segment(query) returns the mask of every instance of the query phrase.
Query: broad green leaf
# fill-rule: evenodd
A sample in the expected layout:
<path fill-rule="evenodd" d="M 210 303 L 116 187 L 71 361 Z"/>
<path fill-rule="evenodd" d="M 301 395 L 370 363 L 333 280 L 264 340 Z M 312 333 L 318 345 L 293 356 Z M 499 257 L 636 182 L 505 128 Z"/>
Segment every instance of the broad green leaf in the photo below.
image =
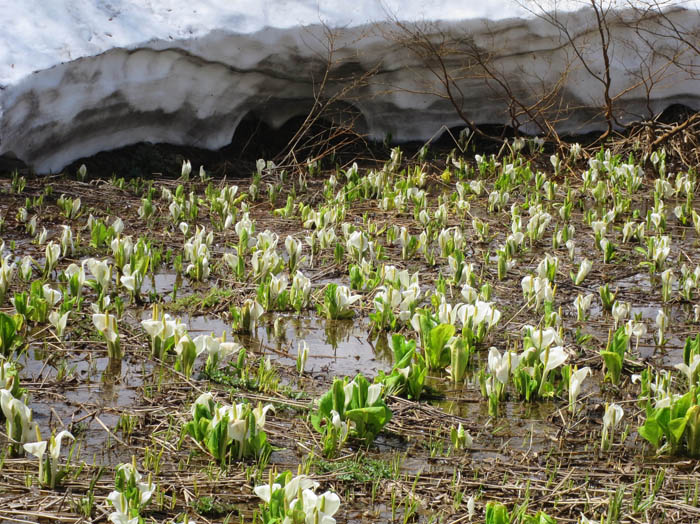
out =
<path fill-rule="evenodd" d="M 685 416 L 670 420 L 669 429 L 672 436 L 672 444 L 674 448 L 681 443 L 681 440 L 685 431 L 686 425 L 689 417 Z"/>
<path fill-rule="evenodd" d="M 392 345 L 394 356 L 394 369 L 403 368 L 411 364 L 416 346 L 416 342 L 412 340 L 407 342 L 402 335 L 394 334 L 392 337 Z"/>
<path fill-rule="evenodd" d="M 673 402 L 671 407 L 670 418 L 673 419 L 677 419 L 685 416 L 687 412 L 690 408 L 693 403 L 693 393 L 694 392 L 690 391 L 684 395 L 680 398 Z"/>
<path fill-rule="evenodd" d="M 640 435 L 652 444 L 655 448 L 659 448 L 661 444 L 661 440 L 663 436 L 663 432 L 662 429 L 656 421 L 655 419 L 647 419 L 643 425 L 639 427 L 638 431 Z"/>
<path fill-rule="evenodd" d="M 622 369 L 622 365 L 623 361 L 621 356 L 617 352 L 611 351 L 601 351 L 600 354 L 604 361 L 608 373 L 607 373 L 610 377 L 613 384 L 617 384 L 619 382 Z"/>
<path fill-rule="evenodd" d="M 414 370 L 413 374 L 409 376 L 409 380 L 408 385 L 410 398 L 416 401 L 420 400 L 420 399 L 427 374 L 427 367 L 421 367 L 420 370 Z"/>
<path fill-rule="evenodd" d="M 687 442 L 688 454 L 692 457 L 700 457 L 700 406 L 694 405 L 688 410 L 687 417 L 687 423 L 686 427 L 687 431 Z"/>
<path fill-rule="evenodd" d="M 509 513 L 507 509 L 503 504 L 490 502 L 486 504 L 485 520 L 485 524 L 510 524 L 510 517 Z"/>
<path fill-rule="evenodd" d="M 455 328 L 450 324 L 441 324 L 431 329 L 428 336 L 426 352 L 428 354 L 429 366 L 433 370 L 442 369 L 448 365 L 449 361 L 449 349 L 445 347 L 449 339 L 455 334 Z"/>
<path fill-rule="evenodd" d="M 15 342 L 16 330 L 16 325 L 12 317 L 4 313 L 0 313 L 0 354 L 8 357 Z"/>

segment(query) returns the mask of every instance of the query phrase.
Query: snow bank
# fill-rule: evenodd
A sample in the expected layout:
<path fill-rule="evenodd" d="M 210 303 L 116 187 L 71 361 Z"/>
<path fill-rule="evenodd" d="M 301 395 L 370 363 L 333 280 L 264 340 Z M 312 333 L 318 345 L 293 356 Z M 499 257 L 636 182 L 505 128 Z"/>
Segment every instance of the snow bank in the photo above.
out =
<path fill-rule="evenodd" d="M 31 72 L 51 67 L 59 63 L 97 54 L 116 47 L 134 48 L 153 40 L 174 41 L 201 37 L 216 29 L 242 34 L 254 33 L 268 27 L 281 29 L 323 23 L 336 27 L 355 26 L 383 20 L 394 14 L 404 20 L 452 20 L 482 18 L 496 19 L 524 16 L 528 13 L 512 0 L 497 0 L 475 4 L 461 0 L 356 0 L 349 2 L 342 0 L 275 0 L 271 1 L 231 0 L 199 0 L 195 1 L 173 0 L 0 0 L 0 11 L 4 14 L 0 34 L 0 87 L 16 83 Z"/>
<path fill-rule="evenodd" d="M 275 127 L 307 111 L 327 64 L 328 31 L 319 21 L 332 28 L 334 51 L 330 79 L 324 96 L 335 96 L 361 113 L 365 132 L 379 140 L 389 133 L 397 140 L 429 139 L 443 126 L 464 125 L 455 108 L 444 96 L 444 85 L 435 74 L 435 56 L 423 56 L 405 42 L 406 32 L 386 20 L 393 17 L 411 21 L 404 30 L 419 33 L 432 43 L 449 42 L 443 57 L 452 77 L 451 90 L 463 114 L 476 123 L 517 125 L 525 132 L 539 133 L 543 107 L 562 132 L 585 132 L 606 127 L 601 115 L 603 65 L 598 34 L 591 11 L 560 13 L 558 20 L 568 28 L 585 66 L 555 25 L 532 15 L 512 1 L 482 2 L 477 8 L 459 0 L 326 1 L 282 0 L 276 2 L 151 0 L 138 3 L 122 0 L 0 0 L 1 11 L 9 14 L 0 33 L 0 154 L 16 155 L 40 172 L 55 172 L 77 158 L 141 141 L 162 142 L 216 149 L 229 143 L 240 120 L 250 113 Z M 615 119 L 620 125 L 677 102 L 700 109 L 700 89 L 694 74 L 700 59 L 669 30 L 669 22 L 690 33 L 700 27 L 696 11 L 677 9 L 639 23 L 637 14 L 626 11 L 610 17 L 612 29 L 610 94 L 615 97 Z M 348 90 L 353 80 L 371 72 L 365 81 Z"/>

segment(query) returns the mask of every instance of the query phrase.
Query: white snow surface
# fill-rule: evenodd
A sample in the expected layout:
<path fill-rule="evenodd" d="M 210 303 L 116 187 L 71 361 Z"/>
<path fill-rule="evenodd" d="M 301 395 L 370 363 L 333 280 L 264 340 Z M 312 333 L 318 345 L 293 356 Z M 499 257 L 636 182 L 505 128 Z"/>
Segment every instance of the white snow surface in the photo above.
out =
<path fill-rule="evenodd" d="M 456 20 L 480 18 L 497 19 L 528 16 L 528 12 L 513 0 L 487 0 L 479 2 L 462 0 L 189 0 L 0 0 L 0 12 L 4 13 L 4 20 L 0 25 L 0 86 L 15 83 L 29 73 L 86 56 L 95 55 L 115 47 L 131 48 L 153 40 L 177 40 L 201 37 L 218 28 L 235 33 L 253 33 L 267 27 L 283 29 L 314 24 L 325 23 L 333 27 L 353 26 L 385 20 L 389 16 L 396 16 L 403 20 Z"/>
<path fill-rule="evenodd" d="M 334 96 L 361 114 L 361 130 L 378 139 L 389 133 L 397 140 L 427 140 L 443 127 L 465 125 L 452 104 L 444 98 L 444 87 L 433 73 L 436 64 L 399 44 L 401 33 L 390 19 L 408 21 L 407 30 L 419 30 L 433 42 L 454 39 L 460 52 L 444 57 L 456 83 L 451 87 L 464 115 L 477 124 L 515 125 L 530 133 L 541 132 L 541 118 L 519 111 L 542 97 L 559 81 L 556 105 L 547 110 L 559 131 L 572 133 L 603 129 L 601 82 L 592 75 L 601 75 L 604 69 L 594 17 L 575 0 L 557 2 L 558 18 L 569 30 L 586 63 L 580 62 L 560 31 L 513 0 L 317 0 L 139 0 L 0 0 L 0 111 L 0 154 L 15 155 L 41 172 L 56 172 L 78 158 L 141 141 L 164 142 L 217 149 L 229 143 L 240 120 L 249 113 L 275 127 L 308 111 L 326 66 L 328 32 L 320 23 L 332 28 L 335 36 L 332 74 L 324 95 Z M 700 28 L 695 2 L 679 2 L 659 20 L 641 20 L 642 31 L 635 31 L 628 22 L 634 17 L 622 9 L 612 22 L 611 66 L 617 125 L 637 120 L 677 102 L 700 110 L 699 57 L 669 33 L 670 23 L 690 34 Z M 474 49 L 487 58 L 492 81 L 485 81 L 484 70 L 463 69 Z M 372 70 L 366 82 L 347 90 L 348 82 Z M 513 116 L 513 97 L 522 103 Z"/>

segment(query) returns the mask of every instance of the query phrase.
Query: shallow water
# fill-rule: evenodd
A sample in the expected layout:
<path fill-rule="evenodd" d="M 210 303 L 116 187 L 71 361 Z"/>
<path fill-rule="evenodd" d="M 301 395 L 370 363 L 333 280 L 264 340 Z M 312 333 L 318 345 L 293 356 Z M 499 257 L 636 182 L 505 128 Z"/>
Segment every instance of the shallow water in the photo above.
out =
<path fill-rule="evenodd" d="M 326 320 L 310 315 L 300 315 L 285 313 L 268 313 L 261 318 L 254 336 L 234 335 L 229 324 L 216 317 L 182 315 L 180 320 L 188 326 L 188 331 L 194 336 L 201 334 L 213 334 L 219 337 L 226 332 L 226 338 L 236 340 L 250 352 L 270 357 L 271 361 L 284 366 L 295 367 L 298 345 L 304 340 L 310 349 L 305 371 L 313 375 L 322 374 L 332 378 L 334 376 L 353 376 L 360 372 L 369 377 L 375 376 L 379 370 L 390 371 L 392 364 L 392 356 L 384 333 L 371 340 L 369 324 L 363 319 L 349 320 Z M 145 311 L 140 318 L 150 318 L 150 312 Z"/>
<path fill-rule="evenodd" d="M 150 277 L 145 278 L 142 284 L 141 293 L 145 296 L 152 292 L 155 292 L 159 294 L 160 298 L 167 302 L 171 300 L 171 294 L 175 286 L 181 288 L 183 284 L 183 279 L 178 277 L 177 273 L 171 272 L 160 272 L 149 278 Z"/>
<path fill-rule="evenodd" d="M 152 367 L 143 363 L 131 362 L 126 358 L 120 362 L 112 362 L 106 357 L 93 358 L 87 351 L 66 359 L 59 366 L 69 370 L 67 376 L 60 378 L 58 368 L 44 363 L 41 352 L 34 352 L 32 356 L 26 355 L 19 362 L 25 368 L 22 372 L 22 385 L 27 387 L 30 399 L 29 406 L 33 411 L 34 420 L 38 422 L 43 431 L 58 424 L 62 424 L 77 436 L 85 436 L 81 441 L 81 456 L 75 459 L 94 461 L 96 465 L 109 465 L 129 460 L 131 452 L 116 428 L 122 413 L 129 413 L 131 408 L 140 404 L 143 371 Z M 53 386 L 51 394 L 42 393 L 48 384 Z"/>

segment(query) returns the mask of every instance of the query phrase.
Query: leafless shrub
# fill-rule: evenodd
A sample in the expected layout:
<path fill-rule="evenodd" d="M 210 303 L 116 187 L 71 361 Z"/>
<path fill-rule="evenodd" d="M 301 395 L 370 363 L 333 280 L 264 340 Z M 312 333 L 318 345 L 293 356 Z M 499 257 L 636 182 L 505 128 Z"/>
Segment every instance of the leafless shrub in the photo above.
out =
<path fill-rule="evenodd" d="M 383 36 L 416 59 L 416 77 L 423 79 L 422 86 L 412 92 L 435 96 L 449 103 L 469 130 L 477 135 L 491 140 L 502 141 L 504 136 L 491 136 L 481 129 L 469 113 L 475 96 L 487 98 L 478 104 L 502 107 L 511 128 L 517 133 L 525 131 L 560 142 L 555 127 L 562 114 L 561 91 L 566 82 L 568 68 L 558 72 L 555 79 L 551 79 L 551 64 L 542 71 L 521 63 L 516 75 L 506 64 L 510 59 L 499 43 L 504 35 L 497 29 L 480 33 L 478 40 L 459 26 L 436 23 L 405 23 L 394 17 L 390 22 L 379 27 Z M 546 64 L 547 57 L 540 57 L 540 64 Z M 399 90 L 406 90 L 406 86 L 392 86 Z"/>
<path fill-rule="evenodd" d="M 654 135 L 655 121 L 665 106 L 665 93 L 678 82 L 697 77 L 700 65 L 700 33 L 696 26 L 688 27 L 679 23 L 680 1 L 580 0 L 580 12 L 572 11 L 572 3 L 558 0 L 521 0 L 520 5 L 529 11 L 554 43 L 548 50 L 530 51 L 526 46 L 518 56 L 518 66 L 513 65 L 513 48 L 502 43 L 508 38 L 503 32 L 518 26 L 518 22 L 484 24 L 477 37 L 466 32 L 464 24 L 406 23 L 394 18 L 382 28 L 384 36 L 412 55 L 421 68 L 415 72 L 423 75 L 423 87 L 414 91 L 433 95 L 450 103 L 459 117 L 470 130 L 479 135 L 498 140 L 503 137 L 487 136 L 479 127 L 469 104 L 470 90 L 475 86 L 484 103 L 503 108 L 505 120 L 515 131 L 541 135 L 561 146 L 558 131 L 564 121 L 573 118 L 580 121 L 580 129 L 587 131 L 603 123 L 604 128 L 596 143 L 604 141 L 633 122 L 644 122 Z M 539 38 L 532 30 L 534 23 L 528 27 L 530 40 Z M 529 54 L 535 55 L 536 67 L 528 62 Z M 567 121 L 567 132 L 576 130 Z"/>
<path fill-rule="evenodd" d="M 275 159 L 278 165 L 292 164 L 298 167 L 307 161 L 313 162 L 351 145 L 356 142 L 365 142 L 360 121 L 363 115 L 353 107 L 352 102 L 355 93 L 362 88 L 375 73 L 376 67 L 361 71 L 355 70 L 348 74 L 343 73 L 344 60 L 338 54 L 339 31 L 323 25 L 322 37 L 308 33 L 312 41 L 308 47 L 312 49 L 321 49 L 317 57 L 320 71 L 319 77 L 311 79 L 313 94 L 312 105 L 301 124 L 285 146 Z"/>

